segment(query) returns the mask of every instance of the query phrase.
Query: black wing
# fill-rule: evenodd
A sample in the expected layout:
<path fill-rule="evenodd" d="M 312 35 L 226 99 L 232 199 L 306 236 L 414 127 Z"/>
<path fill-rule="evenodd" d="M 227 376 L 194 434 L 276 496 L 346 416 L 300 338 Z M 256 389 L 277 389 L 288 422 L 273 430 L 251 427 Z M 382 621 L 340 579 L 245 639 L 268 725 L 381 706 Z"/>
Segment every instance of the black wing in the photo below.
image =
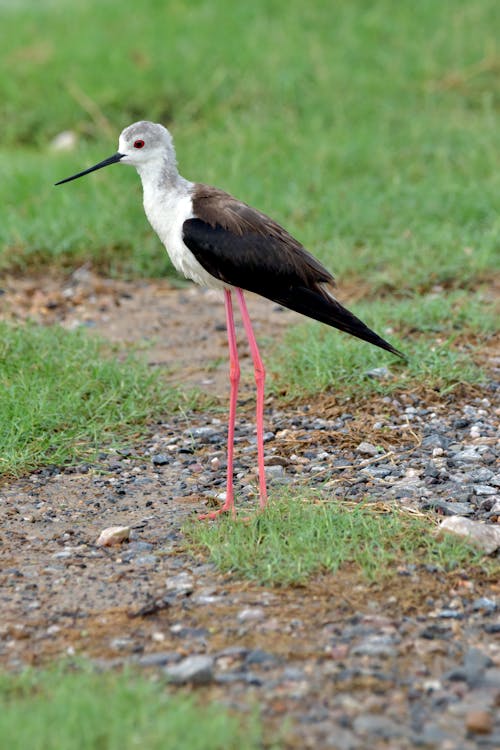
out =
<path fill-rule="evenodd" d="M 223 282 L 256 293 L 292 310 L 341 330 L 400 356 L 404 356 L 333 298 L 333 276 L 292 237 L 293 245 L 285 241 L 290 235 L 273 223 L 272 228 L 277 227 L 282 231 L 265 233 L 251 228 L 238 234 L 218 224 L 212 225 L 198 218 L 192 218 L 183 223 L 183 241 L 206 271 Z"/>

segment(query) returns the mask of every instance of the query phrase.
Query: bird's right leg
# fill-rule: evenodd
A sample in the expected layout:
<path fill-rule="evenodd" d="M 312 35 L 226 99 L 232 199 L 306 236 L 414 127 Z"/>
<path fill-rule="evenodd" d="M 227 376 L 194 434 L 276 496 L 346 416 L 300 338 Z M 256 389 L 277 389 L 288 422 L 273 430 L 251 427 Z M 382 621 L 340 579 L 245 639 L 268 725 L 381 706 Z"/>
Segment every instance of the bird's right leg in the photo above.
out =
<path fill-rule="evenodd" d="M 234 517 L 235 515 L 233 477 L 234 453 L 234 440 L 237 400 L 240 375 L 240 369 L 237 346 L 231 291 L 227 289 L 224 290 L 225 300 L 226 318 L 230 360 L 230 398 L 228 432 L 227 465 L 227 475 L 226 496 L 224 504 L 219 510 L 200 515 L 200 519 L 213 518 L 217 517 L 220 513 L 231 512 Z"/>

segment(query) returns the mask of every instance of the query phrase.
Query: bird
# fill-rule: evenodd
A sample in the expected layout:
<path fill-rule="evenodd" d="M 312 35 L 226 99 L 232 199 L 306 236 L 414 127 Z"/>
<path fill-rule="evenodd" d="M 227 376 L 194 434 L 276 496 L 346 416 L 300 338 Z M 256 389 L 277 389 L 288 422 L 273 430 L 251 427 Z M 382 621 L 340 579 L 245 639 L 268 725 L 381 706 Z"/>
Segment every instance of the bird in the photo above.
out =
<path fill-rule="evenodd" d="M 235 421 L 240 373 L 233 307 L 233 295 L 238 303 L 253 362 L 256 387 L 256 420 L 259 487 L 259 509 L 263 510 L 268 503 L 264 450 L 264 399 L 265 371 L 246 304 L 244 292 L 253 292 L 277 304 L 352 335 L 403 358 L 403 354 L 377 334 L 338 301 L 334 296 L 335 277 L 296 239 L 277 222 L 265 214 L 218 188 L 187 180 L 179 173 L 173 139 L 170 131 L 161 124 L 140 120 L 125 128 L 120 135 L 116 153 L 91 167 L 59 181 L 56 185 L 63 184 L 115 163 L 135 166 L 142 182 L 144 211 L 152 227 L 165 247 L 176 270 L 199 285 L 222 291 L 224 297 L 229 354 L 230 393 L 227 444 L 227 472 L 224 504 L 218 509 L 198 517 L 214 519 L 223 512 L 235 515 L 233 472 Z"/>

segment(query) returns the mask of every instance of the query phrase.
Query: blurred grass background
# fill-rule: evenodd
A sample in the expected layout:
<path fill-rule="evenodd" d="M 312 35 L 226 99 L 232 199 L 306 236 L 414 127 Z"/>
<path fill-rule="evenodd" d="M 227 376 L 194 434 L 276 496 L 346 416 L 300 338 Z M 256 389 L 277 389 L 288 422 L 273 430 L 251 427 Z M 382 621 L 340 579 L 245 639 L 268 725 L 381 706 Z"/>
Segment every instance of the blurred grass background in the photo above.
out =
<path fill-rule="evenodd" d="M 404 387 L 413 382 L 447 390 L 460 382 L 481 383 L 485 375 L 474 353 L 490 344 L 494 332 L 493 301 L 499 265 L 500 139 L 498 116 L 500 102 L 499 3 L 495 0 L 399 0 L 291 1 L 259 0 L 244 4 L 218 0 L 146 0 L 140 4 L 113 0 L 16 0 L 0 2 L 1 40 L 0 117 L 3 125 L 0 146 L 0 269 L 5 273 L 39 274 L 71 271 L 86 261 L 102 273 L 124 277 L 161 276 L 173 273 L 168 257 L 143 215 L 140 183 L 134 170 L 113 167 L 57 189 L 52 183 L 116 152 L 118 133 L 133 120 L 163 121 L 174 133 L 181 171 L 188 178 L 219 185 L 278 219 L 338 276 L 340 299 L 350 298 L 354 311 L 410 356 L 411 366 L 397 365 L 389 356 L 311 322 L 292 330 L 273 366 L 275 387 L 293 396 L 315 393 L 333 385 L 340 392 Z M 381 381 L 365 378 L 365 371 L 391 361 L 391 378 Z M 68 129 L 76 139 L 71 151 L 57 151 L 52 140 Z"/>
<path fill-rule="evenodd" d="M 137 175 L 118 166 L 77 184 L 54 190 L 53 182 L 114 152 L 120 130 L 137 118 L 161 121 L 173 130 L 182 172 L 189 178 L 218 184 L 279 219 L 344 280 L 367 276 L 373 289 L 421 290 L 435 283 L 466 285 L 488 276 L 498 250 L 500 56 L 498 50 L 499 6 L 495 0 L 346 1 L 316 0 L 313 4 L 259 0 L 246 4 L 217 0 L 121 2 L 114 0 L 42 0 L 36 4 L 21 1 L 0 3 L 3 69 L 1 92 L 0 197 L 5 213 L 0 229 L 0 268 L 30 270 L 50 264 L 67 268 L 88 259 L 106 273 L 162 275 L 171 271 L 169 261 L 144 219 Z M 80 137 L 71 154 L 51 151 L 51 139 L 68 128 Z"/>

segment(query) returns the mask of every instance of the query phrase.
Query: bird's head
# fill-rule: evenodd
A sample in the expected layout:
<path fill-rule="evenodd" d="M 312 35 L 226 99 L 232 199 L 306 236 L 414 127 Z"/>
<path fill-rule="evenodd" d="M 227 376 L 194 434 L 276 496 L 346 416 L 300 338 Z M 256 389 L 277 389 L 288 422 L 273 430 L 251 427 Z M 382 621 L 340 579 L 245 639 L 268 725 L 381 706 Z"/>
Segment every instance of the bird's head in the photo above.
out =
<path fill-rule="evenodd" d="M 159 164 L 166 162 L 170 165 L 175 167 L 176 161 L 172 137 L 167 129 L 160 124 L 144 121 L 139 121 L 125 128 L 120 135 L 118 151 L 110 157 L 83 171 L 57 182 L 56 185 L 65 183 L 112 164 L 118 162 L 136 167 L 140 173 L 150 165 Z"/>

